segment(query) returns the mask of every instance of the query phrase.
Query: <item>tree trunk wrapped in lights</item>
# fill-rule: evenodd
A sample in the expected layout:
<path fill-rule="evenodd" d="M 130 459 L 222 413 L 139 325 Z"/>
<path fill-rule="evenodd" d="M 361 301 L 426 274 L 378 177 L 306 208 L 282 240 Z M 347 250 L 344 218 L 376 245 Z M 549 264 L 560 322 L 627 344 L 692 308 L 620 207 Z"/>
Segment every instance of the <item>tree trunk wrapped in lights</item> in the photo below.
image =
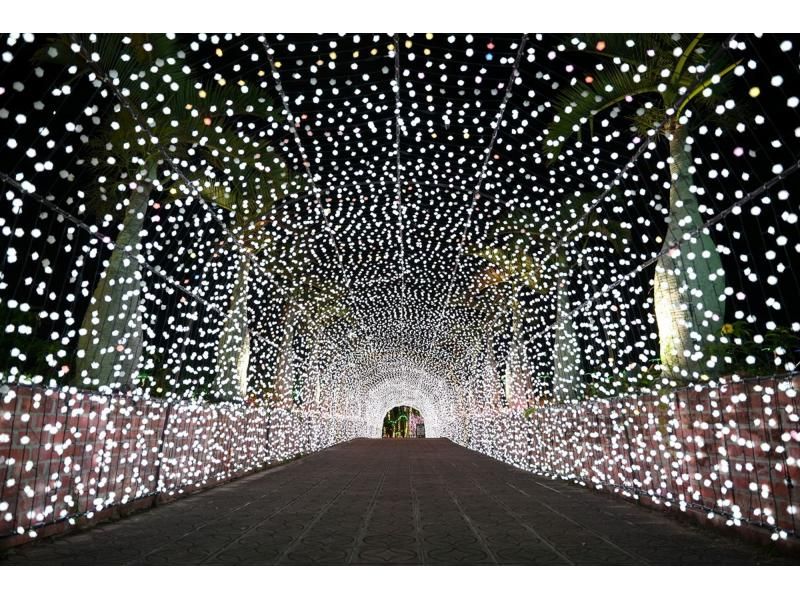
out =
<path fill-rule="evenodd" d="M 294 385 L 293 364 L 293 347 L 295 331 L 298 315 L 297 306 L 288 299 L 284 311 L 284 315 L 281 338 L 276 358 L 276 367 L 274 387 L 274 396 L 277 405 L 287 409 L 291 406 L 293 399 L 292 393 Z"/>
<path fill-rule="evenodd" d="M 597 70 L 582 82 L 576 81 L 561 94 L 555 106 L 556 116 L 548 128 L 542 144 L 550 161 L 562 160 L 566 142 L 587 127 L 593 136 L 595 117 L 629 104 L 639 108 L 631 116 L 633 128 L 642 136 L 669 141 L 671 183 L 668 224 L 654 278 L 654 310 L 658 328 L 660 360 L 665 373 L 674 378 L 688 378 L 694 368 L 713 373 L 715 365 L 706 353 L 709 343 L 714 341 L 723 323 L 725 276 L 718 250 L 707 233 L 688 234 L 703 226 L 699 203 L 692 189 L 691 162 L 687 128 L 693 123 L 705 123 L 717 117 L 715 93 L 724 89 L 739 62 L 716 50 L 713 43 L 702 33 L 686 38 L 687 44 L 679 46 L 673 34 L 589 34 L 582 36 L 579 52 L 590 53 L 600 61 Z M 692 122 L 686 117 L 691 108 Z M 646 62 L 647 69 L 637 69 Z"/>
<path fill-rule="evenodd" d="M 725 277 L 719 252 L 710 236 L 702 230 L 688 238 L 688 234 L 703 227 L 703 223 L 696 195 L 692 191 L 692 178 L 690 173 L 691 155 L 687 140 L 687 127 L 676 125 L 671 131 L 670 147 L 672 184 L 670 191 L 670 218 L 661 253 L 656 263 L 654 286 L 655 313 L 659 331 L 661 363 L 670 372 L 685 376 L 692 368 L 693 362 L 708 370 L 711 365 L 694 360 L 700 357 L 708 335 L 718 333 L 723 323 Z"/>
<path fill-rule="evenodd" d="M 129 199 L 121 229 L 115 241 L 115 246 L 107 266 L 94 290 L 90 305 L 83 318 L 81 326 L 82 333 L 78 339 L 76 364 L 78 380 L 81 384 L 108 390 L 130 387 L 134 384 L 143 348 L 142 318 L 139 309 L 142 286 L 142 278 L 139 261 L 141 254 L 140 237 L 144 224 L 155 173 L 152 169 L 147 180 L 139 184 Z"/>
<path fill-rule="evenodd" d="M 232 290 L 227 313 L 223 322 L 216 353 L 214 386 L 218 399 L 223 400 L 243 399 L 247 393 L 247 373 L 250 351 L 250 337 L 248 327 L 248 302 L 249 280 L 252 263 L 250 256 L 242 256 L 237 267 L 236 279 Z"/>
<path fill-rule="evenodd" d="M 577 337 L 571 310 L 569 294 L 569 284 L 566 270 L 562 270 L 555 285 L 556 289 L 556 320 L 554 328 L 553 355 L 553 384 L 554 394 L 561 402 L 579 400 L 584 396 L 581 352 Z"/>
<path fill-rule="evenodd" d="M 512 331 L 506 364 L 505 393 L 507 404 L 514 409 L 520 411 L 526 408 L 533 394 L 530 369 L 525 341 L 522 337 L 523 328 L 521 324 L 522 312 L 521 302 L 515 296 L 512 300 L 511 316 L 512 324 Z"/>
<path fill-rule="evenodd" d="M 489 403 L 493 409 L 498 409 L 504 406 L 505 399 L 504 390 L 501 385 L 497 360 L 494 348 L 494 336 L 491 330 L 486 337 L 484 377 L 484 392 Z M 488 383 L 485 381 L 488 376 Z"/>

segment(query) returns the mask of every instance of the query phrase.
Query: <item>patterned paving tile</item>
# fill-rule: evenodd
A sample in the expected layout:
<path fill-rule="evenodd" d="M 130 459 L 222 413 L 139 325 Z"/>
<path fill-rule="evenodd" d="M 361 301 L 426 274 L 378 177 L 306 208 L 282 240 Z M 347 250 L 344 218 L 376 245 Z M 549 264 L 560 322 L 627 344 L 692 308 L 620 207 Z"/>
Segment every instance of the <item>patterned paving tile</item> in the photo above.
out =
<path fill-rule="evenodd" d="M 359 439 L 312 455 L 277 470 L 259 473 L 212 490 L 71 536 L 43 540 L 0 555 L 0 565 L 51 564 L 263 565 L 272 564 L 423 564 L 446 565 L 489 564 L 543 565 L 572 564 L 797 564 L 797 560 L 676 520 L 623 501 L 562 482 L 531 475 L 441 439 L 374 440 Z"/>

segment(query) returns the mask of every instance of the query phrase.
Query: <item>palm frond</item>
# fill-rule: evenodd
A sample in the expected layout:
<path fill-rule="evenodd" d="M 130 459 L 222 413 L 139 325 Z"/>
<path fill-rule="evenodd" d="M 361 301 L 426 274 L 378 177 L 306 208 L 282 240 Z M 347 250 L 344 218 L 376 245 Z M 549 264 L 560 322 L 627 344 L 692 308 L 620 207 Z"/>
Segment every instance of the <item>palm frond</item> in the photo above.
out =
<path fill-rule="evenodd" d="M 663 33 L 591 33 L 593 34 L 569 35 L 569 43 L 564 43 L 569 47 L 576 48 L 570 41 L 574 38 L 585 44 L 584 49 L 579 51 L 588 53 L 609 61 L 617 60 L 621 62 L 635 65 L 649 63 L 655 56 L 650 53 L 661 54 L 665 51 L 670 52 L 682 36 L 675 40 L 672 35 Z"/>
<path fill-rule="evenodd" d="M 717 52 L 716 41 L 702 34 L 602 34 L 577 36 L 581 43 L 583 50 L 576 50 L 599 60 L 596 71 L 591 74 L 591 83 L 574 79 L 569 87 L 561 92 L 554 103 L 555 116 L 543 139 L 543 151 L 553 160 L 558 158 L 567 140 L 578 133 L 587 123 L 591 131 L 594 117 L 604 111 L 639 96 L 653 95 L 658 101 L 650 102 L 649 108 L 636 111 L 632 116 L 634 128 L 639 131 L 650 129 L 666 119 L 666 107 L 672 107 L 683 95 L 688 95 L 681 108 L 698 97 L 705 83 L 714 74 L 726 72 L 735 66 L 725 52 Z"/>
<path fill-rule="evenodd" d="M 597 114 L 629 99 L 644 94 L 658 94 L 659 74 L 649 71 L 642 74 L 634 71 L 624 72 L 616 65 L 612 65 L 596 74 L 591 84 L 576 80 L 570 88 L 561 92 L 554 103 L 555 116 L 548 128 L 542 143 L 544 152 L 551 155 L 551 159 L 555 159 L 561 152 L 565 142 L 579 131 L 582 126 L 591 122 Z"/>

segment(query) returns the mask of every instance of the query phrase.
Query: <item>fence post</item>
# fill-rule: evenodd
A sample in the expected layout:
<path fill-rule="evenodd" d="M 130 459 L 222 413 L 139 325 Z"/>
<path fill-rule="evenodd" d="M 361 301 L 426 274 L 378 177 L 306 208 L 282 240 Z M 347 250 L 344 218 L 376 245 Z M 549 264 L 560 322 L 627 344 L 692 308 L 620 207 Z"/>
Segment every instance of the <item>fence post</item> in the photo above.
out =
<path fill-rule="evenodd" d="M 164 444 L 167 428 L 167 426 L 171 412 L 172 402 L 168 402 L 164 413 L 161 434 L 158 444 L 158 458 L 154 481 L 154 485 L 152 494 L 156 495 L 159 493 L 158 488 L 160 481 L 162 467 L 164 456 Z"/>

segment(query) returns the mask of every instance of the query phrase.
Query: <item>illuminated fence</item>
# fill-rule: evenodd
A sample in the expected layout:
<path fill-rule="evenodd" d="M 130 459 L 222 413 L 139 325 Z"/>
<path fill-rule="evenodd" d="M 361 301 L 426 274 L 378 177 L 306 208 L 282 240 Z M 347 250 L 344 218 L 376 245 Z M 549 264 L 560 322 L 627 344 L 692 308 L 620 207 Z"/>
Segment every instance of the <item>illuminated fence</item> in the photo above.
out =
<path fill-rule="evenodd" d="M 800 377 L 741 381 L 710 388 L 683 389 L 666 395 L 630 397 L 559 407 L 544 406 L 527 416 L 501 411 L 477 413 L 465 444 L 498 459 L 537 473 L 575 481 L 592 488 L 620 494 L 654 506 L 677 508 L 731 526 L 753 526 L 767 530 L 774 540 L 797 537 L 800 472 Z"/>
<path fill-rule="evenodd" d="M 106 510 L 153 496 L 174 497 L 236 478 L 249 472 L 364 434 L 364 424 L 357 420 L 342 421 L 328 414 L 242 406 L 232 404 L 214 405 L 156 401 L 81 392 L 62 392 L 27 386 L 6 387 L 0 411 L 0 460 L 3 465 L 0 490 L 0 541 L 17 536 L 32 538 L 56 523 L 76 524 Z"/>

